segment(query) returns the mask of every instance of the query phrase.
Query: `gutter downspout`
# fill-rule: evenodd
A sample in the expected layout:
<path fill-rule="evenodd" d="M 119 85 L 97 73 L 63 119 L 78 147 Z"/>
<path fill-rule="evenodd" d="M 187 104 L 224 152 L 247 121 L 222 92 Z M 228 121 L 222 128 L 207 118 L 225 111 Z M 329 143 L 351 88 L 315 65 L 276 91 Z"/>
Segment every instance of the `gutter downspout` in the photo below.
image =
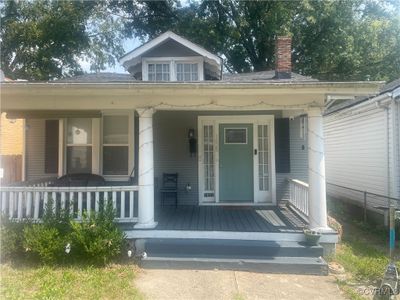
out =
<path fill-rule="evenodd" d="M 390 134 L 389 129 L 390 131 L 389 116 L 390 112 L 389 111 L 389 107 L 394 100 L 391 93 L 387 93 L 377 97 L 375 104 L 376 103 L 377 108 L 380 108 L 386 111 L 386 118 L 385 122 L 386 132 L 386 145 L 387 167 L 387 193 L 388 197 L 392 197 L 391 185 L 390 180 L 391 180 L 390 173 L 390 147 L 389 142 L 390 138 Z M 386 217 L 384 221 L 386 226 L 388 223 L 388 221 Z M 392 201 L 388 200 L 388 207 L 390 207 L 391 202 Z"/>

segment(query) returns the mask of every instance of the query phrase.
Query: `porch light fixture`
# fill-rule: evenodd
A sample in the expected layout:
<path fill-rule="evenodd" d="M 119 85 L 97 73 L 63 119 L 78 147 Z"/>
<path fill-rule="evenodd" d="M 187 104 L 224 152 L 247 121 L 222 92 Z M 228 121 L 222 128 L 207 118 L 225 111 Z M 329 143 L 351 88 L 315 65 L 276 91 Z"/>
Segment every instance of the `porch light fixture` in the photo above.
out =
<path fill-rule="evenodd" d="M 189 192 L 193 189 L 192 188 L 189 182 L 186 186 L 186 191 Z"/>
<path fill-rule="evenodd" d="M 189 129 L 188 132 L 189 146 L 190 156 L 192 157 L 196 155 L 197 141 L 195 137 L 195 130 L 193 129 Z"/>

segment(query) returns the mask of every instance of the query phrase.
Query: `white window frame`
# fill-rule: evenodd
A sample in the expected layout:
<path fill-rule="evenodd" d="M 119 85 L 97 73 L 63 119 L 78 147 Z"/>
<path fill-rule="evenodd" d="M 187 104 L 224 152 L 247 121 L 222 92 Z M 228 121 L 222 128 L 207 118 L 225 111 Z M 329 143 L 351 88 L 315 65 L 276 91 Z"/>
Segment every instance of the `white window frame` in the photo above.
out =
<path fill-rule="evenodd" d="M 58 158 L 63 160 L 62 165 L 63 166 L 62 171 L 63 175 L 67 174 L 67 148 L 70 146 L 92 146 L 92 168 L 91 173 L 95 174 L 99 174 L 99 145 L 98 141 L 99 133 L 99 118 L 87 118 L 91 119 L 92 131 L 92 140 L 91 144 L 68 144 L 68 119 L 75 118 L 80 118 L 84 119 L 84 117 L 72 117 L 70 118 L 63 118 L 61 122 L 64 127 L 59 129 L 60 134 L 62 130 L 64 136 L 59 139 L 63 141 L 63 156 Z M 59 175 L 61 173 L 59 169 Z"/>
<path fill-rule="evenodd" d="M 134 169 L 134 111 L 127 112 L 123 111 L 103 111 L 102 114 L 101 121 L 100 139 L 99 143 L 100 151 L 99 161 L 100 169 L 100 174 L 108 181 L 125 181 L 129 180 L 131 173 L 133 177 L 135 175 L 132 170 Z M 128 146 L 128 174 L 124 175 L 103 175 L 103 146 L 110 146 L 115 145 L 113 144 L 103 144 L 103 134 L 104 116 L 119 116 L 128 116 L 128 127 L 129 125 L 128 134 L 128 144 L 116 144 L 116 146 Z"/>
<path fill-rule="evenodd" d="M 142 77 L 143 81 L 149 81 L 148 76 L 148 64 L 170 64 L 170 82 L 177 82 L 177 63 L 184 63 L 197 64 L 198 74 L 198 81 L 204 81 L 204 58 L 200 56 L 195 56 L 191 57 L 151 57 L 142 59 Z M 178 81 L 181 82 L 183 81 Z"/>

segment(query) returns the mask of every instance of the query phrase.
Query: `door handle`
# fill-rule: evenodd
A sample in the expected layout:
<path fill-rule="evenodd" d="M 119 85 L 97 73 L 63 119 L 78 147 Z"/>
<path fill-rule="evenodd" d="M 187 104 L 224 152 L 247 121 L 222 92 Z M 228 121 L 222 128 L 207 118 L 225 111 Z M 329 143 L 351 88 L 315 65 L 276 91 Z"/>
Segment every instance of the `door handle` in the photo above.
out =
<path fill-rule="evenodd" d="M 257 149 L 254 149 L 254 155 L 257 155 Z"/>

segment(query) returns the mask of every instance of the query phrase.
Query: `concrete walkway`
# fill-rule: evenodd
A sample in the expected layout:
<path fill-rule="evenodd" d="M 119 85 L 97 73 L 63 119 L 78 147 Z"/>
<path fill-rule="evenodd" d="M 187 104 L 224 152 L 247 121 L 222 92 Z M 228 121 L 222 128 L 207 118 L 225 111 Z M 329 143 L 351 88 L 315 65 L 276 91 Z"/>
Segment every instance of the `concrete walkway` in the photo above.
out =
<path fill-rule="evenodd" d="M 274 274 L 267 274 L 244 272 L 213 270 L 171 270 L 149 269 L 141 269 L 135 281 L 136 287 L 144 294 L 147 299 L 182 299 L 186 300 L 193 299 L 209 300 L 214 299 L 232 299 L 236 300 L 249 299 L 334 299 L 336 300 L 345 299 L 337 286 L 333 277 L 329 276 L 290 275 Z"/>

